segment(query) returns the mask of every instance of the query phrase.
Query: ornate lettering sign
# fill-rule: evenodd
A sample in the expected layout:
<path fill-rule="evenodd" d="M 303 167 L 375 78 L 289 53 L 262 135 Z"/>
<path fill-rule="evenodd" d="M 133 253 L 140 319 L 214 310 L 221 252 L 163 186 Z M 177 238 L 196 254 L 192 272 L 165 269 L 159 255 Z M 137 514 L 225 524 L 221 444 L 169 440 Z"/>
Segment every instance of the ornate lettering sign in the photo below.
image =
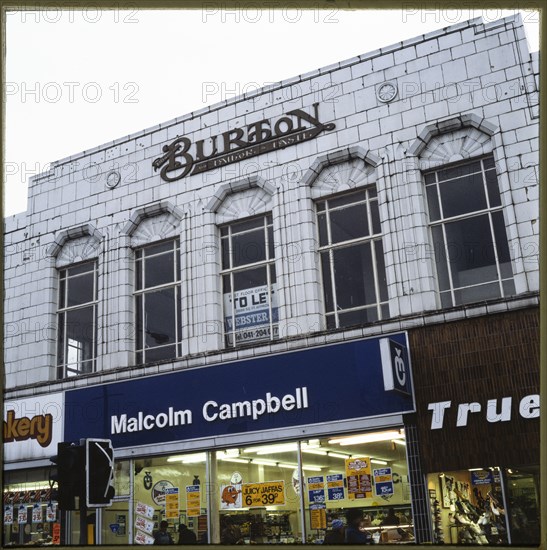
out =
<path fill-rule="evenodd" d="M 292 110 L 273 122 L 269 119 L 264 119 L 249 125 L 244 128 L 237 127 L 221 134 L 193 142 L 187 137 L 178 137 L 172 142 L 163 146 L 164 155 L 155 159 L 153 165 L 155 171 L 161 168 L 160 175 L 162 179 L 168 182 L 176 181 L 187 176 L 201 173 L 259 155 L 313 139 L 323 131 L 332 131 L 335 127 L 334 123 L 323 124 L 319 121 L 318 108 L 319 104 L 313 104 L 314 112 L 313 116 L 300 108 Z"/>

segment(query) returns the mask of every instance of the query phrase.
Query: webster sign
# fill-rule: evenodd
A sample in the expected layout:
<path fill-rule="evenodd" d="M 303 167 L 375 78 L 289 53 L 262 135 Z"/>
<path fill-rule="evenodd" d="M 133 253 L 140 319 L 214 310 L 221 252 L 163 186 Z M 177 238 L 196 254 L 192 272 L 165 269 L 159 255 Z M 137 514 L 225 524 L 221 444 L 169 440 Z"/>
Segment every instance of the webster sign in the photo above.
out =
<path fill-rule="evenodd" d="M 155 171 L 161 168 L 160 175 L 162 179 L 168 182 L 176 181 L 187 176 L 201 173 L 259 155 L 313 139 L 323 131 L 332 131 L 335 127 L 334 123 L 323 124 L 319 120 L 318 103 L 314 103 L 312 115 L 301 109 L 294 109 L 277 119 L 263 119 L 244 127 L 236 127 L 221 134 L 193 142 L 188 137 L 179 137 L 169 144 L 163 146 L 164 155 L 155 159 L 153 165 Z"/>

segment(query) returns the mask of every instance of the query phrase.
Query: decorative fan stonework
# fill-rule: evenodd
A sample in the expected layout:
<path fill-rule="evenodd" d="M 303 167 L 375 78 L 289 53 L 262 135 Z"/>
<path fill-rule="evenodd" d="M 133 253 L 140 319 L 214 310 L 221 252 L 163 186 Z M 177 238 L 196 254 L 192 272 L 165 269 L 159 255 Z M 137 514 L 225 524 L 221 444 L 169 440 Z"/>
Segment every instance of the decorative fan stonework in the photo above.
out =
<path fill-rule="evenodd" d="M 422 152 L 420 156 L 420 167 L 422 170 L 462 160 L 487 154 L 492 152 L 492 145 L 490 136 L 475 128 L 468 127 L 452 132 L 435 136 L 431 139 Z"/>
<path fill-rule="evenodd" d="M 236 192 L 227 196 L 217 210 L 217 223 L 220 224 L 229 222 L 264 213 L 271 210 L 271 204 L 272 194 L 262 188 L 257 187 Z"/>
<path fill-rule="evenodd" d="M 82 225 L 72 227 L 61 231 L 56 235 L 54 241 L 48 250 L 49 255 L 55 258 L 55 264 L 57 268 L 61 268 L 71 264 L 96 258 L 98 257 L 102 235 L 90 222 Z"/>
<path fill-rule="evenodd" d="M 153 217 L 143 219 L 136 228 L 131 237 L 131 243 L 132 247 L 138 247 L 169 238 L 175 238 L 178 234 L 178 230 L 179 220 L 170 213 L 167 212 Z"/>
<path fill-rule="evenodd" d="M 73 264 L 88 260 L 94 259 L 99 256 L 100 246 L 100 241 L 92 236 L 85 236 L 74 239 L 67 240 L 62 247 L 56 259 L 56 267 L 61 268 Z"/>
<path fill-rule="evenodd" d="M 360 158 L 356 158 L 345 162 L 324 167 L 312 184 L 311 191 L 313 200 L 329 195 L 375 183 L 376 179 L 375 167 L 365 162 Z"/>

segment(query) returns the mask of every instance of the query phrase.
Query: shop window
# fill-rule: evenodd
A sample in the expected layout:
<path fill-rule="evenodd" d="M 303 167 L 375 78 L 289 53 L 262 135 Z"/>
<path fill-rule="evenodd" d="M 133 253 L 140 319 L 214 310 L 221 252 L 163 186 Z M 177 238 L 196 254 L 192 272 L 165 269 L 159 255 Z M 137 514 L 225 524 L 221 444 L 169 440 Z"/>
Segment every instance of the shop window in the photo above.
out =
<path fill-rule="evenodd" d="M 226 346 L 232 346 L 276 338 L 278 334 L 278 310 L 272 216 L 270 214 L 231 223 L 221 227 L 222 279 Z"/>
<path fill-rule="evenodd" d="M 95 370 L 96 355 L 97 313 L 97 261 L 93 261 L 72 266 L 59 270 L 58 327 L 57 356 L 57 375 L 59 379 L 82 374 L 90 373 Z"/>
<path fill-rule="evenodd" d="M 539 467 L 530 467 L 522 469 L 492 467 L 488 468 L 473 468 L 466 470 L 442 472 L 428 475 L 428 487 L 432 508 L 435 542 L 448 544 L 481 545 L 538 545 L 540 541 L 540 524 L 538 491 L 539 485 Z"/>
<path fill-rule="evenodd" d="M 162 360 L 172 359 L 181 355 L 181 340 L 182 336 L 180 294 L 180 248 L 178 240 L 171 240 L 136 249 L 136 264 L 135 268 L 136 280 L 135 302 L 136 318 L 136 340 L 137 362 L 139 364 Z"/>
<path fill-rule="evenodd" d="M 468 163 L 442 169 L 425 174 L 425 181 L 441 302 L 442 308 L 513 295 L 515 291 L 511 261 L 494 161 L 491 155 Z"/>
<path fill-rule="evenodd" d="M 4 507 L 3 538 L 2 547 L 11 546 L 43 546 L 61 543 L 57 529 L 62 514 L 54 498 L 55 494 L 49 483 L 49 473 L 47 469 L 35 469 L 4 471 L 3 476 L 3 503 Z"/>
<path fill-rule="evenodd" d="M 371 186 L 359 191 L 323 200 L 317 202 L 317 208 L 319 235 L 319 248 L 327 325 L 329 329 L 370 323 L 389 317 L 388 298 L 377 195 L 375 186 Z"/>

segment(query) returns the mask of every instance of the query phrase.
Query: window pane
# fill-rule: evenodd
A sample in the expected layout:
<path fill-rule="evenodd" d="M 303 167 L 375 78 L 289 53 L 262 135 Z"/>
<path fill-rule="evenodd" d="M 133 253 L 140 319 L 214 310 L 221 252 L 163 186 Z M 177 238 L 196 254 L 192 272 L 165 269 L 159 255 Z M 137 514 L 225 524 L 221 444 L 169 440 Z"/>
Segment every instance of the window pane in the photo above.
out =
<path fill-rule="evenodd" d="M 175 309 L 175 288 L 168 288 L 144 294 L 145 304 L 145 343 L 146 347 L 155 347 L 175 342 L 176 338 Z"/>
<path fill-rule="evenodd" d="M 513 279 L 511 279 L 503 281 L 503 290 L 504 296 L 513 296 L 516 292 L 514 283 Z"/>
<path fill-rule="evenodd" d="M 232 236 L 232 266 L 235 267 L 266 260 L 265 241 L 265 234 L 263 229 Z"/>
<path fill-rule="evenodd" d="M 484 159 L 483 160 L 483 165 L 485 170 L 487 169 L 494 168 L 495 166 L 494 160 L 491 156 Z"/>
<path fill-rule="evenodd" d="M 68 277 L 69 276 L 71 276 L 90 272 L 94 270 L 95 262 L 87 262 L 82 264 L 75 266 L 67 268 Z"/>
<path fill-rule="evenodd" d="M 62 278 L 61 278 L 59 282 L 59 308 L 64 308 L 65 306 L 65 301 L 66 283 L 66 279 Z"/>
<path fill-rule="evenodd" d="M 372 222 L 372 230 L 373 234 L 377 234 L 381 233 L 381 226 L 379 213 L 378 202 L 377 200 L 371 200 L 370 203 L 370 207 Z"/>
<path fill-rule="evenodd" d="M 485 172 L 485 174 L 488 192 L 489 202 L 491 207 L 501 206 L 501 201 L 497 177 L 495 170 L 489 170 Z"/>
<path fill-rule="evenodd" d="M 275 257 L 274 244 L 273 230 L 273 226 L 269 226 L 268 229 L 268 241 L 269 255 L 269 259 L 273 259 Z"/>
<path fill-rule="evenodd" d="M 491 283 L 455 290 L 454 294 L 456 306 L 457 305 L 490 299 L 494 299 L 500 297 L 500 290 L 499 283 Z"/>
<path fill-rule="evenodd" d="M 173 241 L 168 241 L 148 246 L 142 249 L 146 257 L 161 253 L 164 253 L 173 250 Z"/>
<path fill-rule="evenodd" d="M 245 231 L 258 228 L 264 228 L 264 217 L 259 217 L 250 220 L 246 220 L 230 224 L 232 235 L 235 233 L 239 233 Z"/>
<path fill-rule="evenodd" d="M 492 219 L 493 225 L 499 264 L 500 264 L 500 273 L 502 279 L 512 278 L 513 276 L 510 253 L 507 238 L 505 224 L 503 216 L 503 212 L 500 211 L 492 213 Z"/>
<path fill-rule="evenodd" d="M 496 280 L 498 277 L 488 215 L 483 215 L 445 224 L 448 251 L 453 282 L 455 288 Z"/>
<path fill-rule="evenodd" d="M 228 238 L 225 238 L 221 239 L 221 247 L 222 265 L 222 269 L 229 269 L 230 267 L 229 244 L 229 240 Z"/>
<path fill-rule="evenodd" d="M 371 252 L 370 243 L 341 248 L 333 251 L 334 263 L 334 274 L 336 287 L 337 303 L 338 309 L 345 309 L 376 303 L 376 295 L 374 286 L 373 267 Z"/>
<path fill-rule="evenodd" d="M 441 216 L 440 211 L 437 189 L 437 185 L 426 186 L 427 199 L 430 219 L 430 220 L 435 221 L 439 220 Z"/>
<path fill-rule="evenodd" d="M 468 176 L 452 181 L 439 184 L 443 213 L 445 218 L 456 216 L 463 214 L 480 210 L 487 208 L 486 200 L 481 173 L 470 176 Z"/>
<path fill-rule="evenodd" d="M 94 301 L 94 273 L 91 273 L 67 279 L 68 289 L 67 303 L 65 307 L 70 307 Z"/>
<path fill-rule="evenodd" d="M 64 348 L 65 326 L 65 313 L 58 314 L 58 324 L 59 322 L 58 330 L 57 353 L 57 364 L 62 366 L 65 362 Z"/>
<path fill-rule="evenodd" d="M 136 349 L 140 351 L 143 347 L 143 318 L 142 313 L 143 295 L 136 295 L 136 324 L 137 328 L 136 333 Z"/>
<path fill-rule="evenodd" d="M 424 178 L 426 185 L 429 184 L 435 183 L 436 179 L 435 177 L 435 173 L 429 173 L 424 175 Z"/>
<path fill-rule="evenodd" d="M 318 215 L 319 242 L 319 246 L 324 246 L 328 244 L 328 236 L 326 218 L 326 214 L 322 213 Z"/>
<path fill-rule="evenodd" d="M 233 275 L 234 283 L 234 290 L 236 291 L 267 285 L 267 280 L 266 267 L 264 266 L 239 272 L 235 272 Z"/>
<path fill-rule="evenodd" d="M 331 232 L 332 244 L 366 236 L 369 234 L 368 227 L 368 217 L 365 202 L 341 209 L 330 212 Z"/>
<path fill-rule="evenodd" d="M 432 229 L 432 234 L 434 247 L 435 257 L 439 288 L 442 291 L 450 288 L 450 284 L 447 263 L 447 257 L 443 233 L 442 226 L 434 226 Z"/>
<path fill-rule="evenodd" d="M 351 204 L 358 201 L 364 201 L 366 198 L 366 191 L 356 192 L 347 194 L 334 198 L 328 200 L 329 209 L 332 209 Z"/>
<path fill-rule="evenodd" d="M 329 312 L 334 310 L 334 306 L 332 288 L 331 269 L 330 271 L 329 252 L 322 252 L 320 258 L 321 256 L 321 263 L 323 282 L 323 288 L 325 304 L 326 311 Z"/>
<path fill-rule="evenodd" d="M 440 181 L 450 179 L 465 177 L 473 173 L 476 173 L 481 171 L 480 161 L 475 161 L 470 163 L 453 167 L 438 171 L 438 180 Z"/>
<path fill-rule="evenodd" d="M 174 278 L 174 258 L 173 253 L 169 253 L 145 259 L 145 288 L 149 288 L 172 282 Z"/>
<path fill-rule="evenodd" d="M 150 362 L 176 358 L 177 355 L 176 350 L 176 346 L 173 344 L 161 347 L 151 348 L 147 348 L 145 351 L 145 362 Z"/>
<path fill-rule="evenodd" d="M 142 273 L 143 268 L 143 264 L 142 260 L 137 260 L 135 264 L 136 287 L 137 290 L 142 290 L 143 286 Z"/>
<path fill-rule="evenodd" d="M 66 312 L 66 342 L 65 353 L 66 363 L 69 368 L 76 370 L 81 370 L 80 366 L 82 362 L 94 359 L 94 335 L 95 331 L 94 322 L 94 307 L 90 306 Z"/>
<path fill-rule="evenodd" d="M 380 294 L 380 301 L 383 302 L 388 300 L 387 286 L 385 265 L 382 241 L 378 240 L 374 242 L 375 249 L 375 253 L 377 268 L 378 285 Z"/>
<path fill-rule="evenodd" d="M 378 320 L 377 307 L 370 307 L 372 308 L 362 309 L 356 311 L 344 312 L 339 313 L 339 328 L 347 327 L 369 323 L 375 322 Z"/>

